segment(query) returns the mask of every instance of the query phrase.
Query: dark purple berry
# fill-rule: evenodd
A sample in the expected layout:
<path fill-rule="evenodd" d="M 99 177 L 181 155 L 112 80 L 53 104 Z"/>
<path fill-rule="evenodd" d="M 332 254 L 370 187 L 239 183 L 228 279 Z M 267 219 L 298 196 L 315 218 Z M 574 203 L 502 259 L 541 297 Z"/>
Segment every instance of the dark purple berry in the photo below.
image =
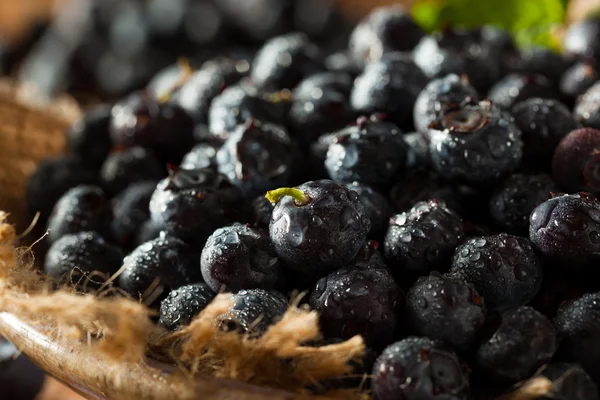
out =
<path fill-rule="evenodd" d="M 256 54 L 252 64 L 251 79 L 256 86 L 264 90 L 271 90 L 292 89 L 305 77 L 321 69 L 320 51 L 318 47 L 310 41 L 306 35 L 297 33 L 292 33 L 269 39 Z"/>
<path fill-rule="evenodd" d="M 545 76 L 533 74 L 518 74 L 514 73 L 506 76 L 494 84 L 488 92 L 488 99 L 494 104 L 504 110 L 509 110 L 516 104 L 533 97 L 542 98 L 555 99 L 559 97 L 557 91 L 549 80 Z"/>
<path fill-rule="evenodd" d="M 148 219 L 141 225 L 136 233 L 133 243 L 135 247 L 137 247 L 145 243 L 155 239 L 159 237 L 162 231 L 162 226 L 161 226 L 150 219 Z"/>
<path fill-rule="evenodd" d="M 165 169 L 151 152 L 144 148 L 135 146 L 120 152 L 111 153 L 103 164 L 100 177 L 103 188 L 110 194 L 115 195 L 123 191 L 131 184 L 142 181 L 158 181 L 167 175 Z"/>
<path fill-rule="evenodd" d="M 478 185 L 487 184 L 502 177 L 516 168 L 521 160 L 523 144 L 521 138 L 521 132 L 513 122 L 511 117 L 487 101 L 453 107 L 444 111 L 433 125 L 430 131 L 430 153 L 433 169 L 444 179 Z"/>
<path fill-rule="evenodd" d="M 469 371 L 466 365 L 453 352 L 449 351 L 438 342 L 426 338 L 410 337 L 393 344 L 386 348 L 375 363 L 373 370 L 372 389 L 377 400 L 396 400 L 400 399 L 413 400 L 469 400 Z"/>
<path fill-rule="evenodd" d="M 170 176 L 159 183 L 150 203 L 150 211 L 152 220 L 166 231 L 191 242 L 203 244 L 206 239 L 217 229 L 235 220 L 236 207 L 241 203 L 240 195 L 238 189 L 229 182 L 227 178 L 210 169 L 198 169 L 192 170 L 180 169 L 171 172 Z"/>
<path fill-rule="evenodd" d="M 406 154 L 405 143 L 402 137 L 402 133 L 395 124 L 383 121 L 375 115 L 369 119 L 362 117 L 358 119 L 356 124 L 339 131 L 335 136 L 334 141 L 329 147 L 325 161 L 326 168 L 331 179 L 338 183 L 345 184 L 357 181 L 363 184 L 377 188 L 389 188 L 397 174 L 403 170 L 406 164 Z"/>
<path fill-rule="evenodd" d="M 578 363 L 597 381 L 600 377 L 600 326 L 598 322 L 600 319 L 600 293 L 589 293 L 578 299 L 564 304 L 559 310 L 554 320 L 554 324 L 560 339 L 560 344 L 557 357 L 561 360 Z"/>
<path fill-rule="evenodd" d="M 486 308 L 483 300 L 472 285 L 463 279 L 434 272 L 427 276 L 419 278 L 407 294 L 406 309 L 408 322 L 414 332 L 428 337 L 435 340 L 440 340 L 459 351 L 466 351 L 473 343 L 486 320 Z"/>
<path fill-rule="evenodd" d="M 456 248 L 452 262 L 451 272 L 457 274 L 474 285 L 480 295 L 485 299 L 487 306 L 491 309 L 501 311 L 529 303 L 540 289 L 543 274 L 541 261 L 535 253 L 528 239 L 501 233 L 497 235 L 471 238 Z"/>
<path fill-rule="evenodd" d="M 571 269 L 575 267 L 584 265 L 590 261 L 597 259 L 600 255 L 600 203 L 592 195 L 583 193 L 571 195 L 564 195 L 553 198 L 541 204 L 530 215 L 530 228 L 529 232 L 531 241 L 540 254 L 550 263 L 561 265 L 565 268 Z"/>
<path fill-rule="evenodd" d="M 267 193 L 268 199 L 277 204 L 273 212 L 269 230 L 271 239 L 280 258 L 290 267 L 306 274 L 324 275 L 331 270 L 346 265 L 360 250 L 371 227 L 369 219 L 357 193 L 329 180 L 319 180 L 305 183 L 295 188 L 282 188 Z"/>
<path fill-rule="evenodd" d="M 596 81 L 600 80 L 600 72 L 597 67 L 595 62 L 591 60 L 585 60 L 577 63 L 565 70 L 560 80 L 559 86 L 562 94 L 571 100 L 575 100 L 579 96 L 584 94 Z"/>
<path fill-rule="evenodd" d="M 404 300 L 402 291 L 386 269 L 351 263 L 349 266 L 334 272 L 319 280 L 311 293 L 309 301 L 311 308 L 318 311 L 320 315 L 320 329 L 328 337 L 348 339 L 356 335 L 362 335 L 368 345 L 381 349 L 392 342 L 394 338 Z"/>
<path fill-rule="evenodd" d="M 251 198 L 272 189 L 282 186 L 289 185 L 298 157 L 297 148 L 286 130 L 276 125 L 250 120 L 247 124 L 239 126 L 234 130 L 216 155 L 216 160 L 219 172 L 228 178 L 231 183 L 238 187 L 244 196 Z"/>
<path fill-rule="evenodd" d="M 521 307 L 502 313 L 502 320 L 500 325 L 493 335 L 489 339 L 482 343 L 477 352 L 477 364 L 492 378 L 516 382 L 530 377 L 537 369 L 551 360 L 557 348 L 557 336 L 553 325 L 544 315 L 529 307 Z"/>
<path fill-rule="evenodd" d="M 349 52 L 354 61 L 360 64 L 378 60 L 386 53 L 396 51 L 411 51 L 425 34 L 421 27 L 416 23 L 408 12 L 401 5 L 392 5 L 375 8 L 363 18 L 354 29 L 350 38 L 349 47 Z"/>
<path fill-rule="evenodd" d="M 159 101 L 143 93 L 135 92 L 116 104 L 112 110 L 112 119 L 110 129 L 113 142 L 117 145 L 128 147 L 139 146 L 151 149 L 161 162 L 179 164 L 183 156 L 190 150 L 194 143 L 194 121 L 183 109 L 171 103 Z"/>
<path fill-rule="evenodd" d="M 592 128 L 585 128 L 573 131 L 563 138 L 556 148 L 552 162 L 552 171 L 554 180 L 563 188 L 570 192 L 585 191 L 596 193 L 600 192 L 600 131 Z"/>
<path fill-rule="evenodd" d="M 567 66 L 567 62 L 563 55 L 543 47 L 530 47 L 521 51 L 519 55 L 519 61 L 517 69 L 523 73 L 527 73 L 543 75 L 552 82 L 557 82 L 560 78 Z"/>
<path fill-rule="evenodd" d="M 44 273 L 60 282 L 90 288 L 96 288 L 110 278 L 122 266 L 123 253 L 120 248 L 105 241 L 103 237 L 95 232 L 88 231 L 69 234 L 63 236 L 52 244 L 46 254 L 44 264 Z"/>
<path fill-rule="evenodd" d="M 150 217 L 149 205 L 151 197 L 156 188 L 156 182 L 139 182 L 131 185 L 112 200 L 113 219 L 111 225 L 112 236 L 118 244 L 124 247 L 130 247 L 134 244 L 135 238 L 142 226 Z"/>
<path fill-rule="evenodd" d="M 226 89 L 212 101 L 209 111 L 209 127 L 212 139 L 223 142 L 228 138 L 230 133 L 239 125 L 245 124 L 251 120 L 257 120 L 266 123 L 268 122 L 280 125 L 285 125 L 286 108 L 289 99 L 285 98 L 278 94 L 273 94 L 269 95 L 261 92 L 246 83 L 240 83 Z"/>
<path fill-rule="evenodd" d="M 458 213 L 462 213 L 462 199 L 456 188 L 446 183 L 440 181 L 437 177 L 425 170 L 417 170 L 402 177 L 392 189 L 390 193 L 390 199 L 396 210 L 409 210 L 416 202 L 427 201 L 433 199 L 445 203 L 448 208 Z"/>
<path fill-rule="evenodd" d="M 41 162 L 29 180 L 27 187 L 25 200 L 28 213 L 31 219 L 40 211 L 40 224 L 44 226 L 57 201 L 71 188 L 81 185 L 92 185 L 98 183 L 98 171 L 95 169 L 84 164 L 77 158 L 70 156 L 63 156 L 47 159 Z"/>
<path fill-rule="evenodd" d="M 180 166 L 183 169 L 198 169 L 209 168 L 216 169 L 217 166 L 216 157 L 217 152 L 221 146 L 208 143 L 200 143 L 195 146 L 184 156 Z"/>
<path fill-rule="evenodd" d="M 424 37 L 415 48 L 413 53 L 416 64 L 420 67 L 429 78 L 440 78 L 452 73 L 460 75 L 465 73 L 476 89 L 483 92 L 499 79 L 502 65 L 500 47 L 493 41 L 485 39 L 484 29 L 467 30 L 463 29 L 447 29 Z"/>
<path fill-rule="evenodd" d="M 574 110 L 575 119 L 584 126 L 596 129 L 600 129 L 600 82 L 596 82 L 591 86 L 577 99 Z"/>
<path fill-rule="evenodd" d="M 202 311 L 215 297 L 215 293 L 204 283 L 196 283 L 182 286 L 170 292 L 168 296 L 160 302 L 160 307 L 159 324 L 171 331 L 190 324 L 194 317 Z"/>
<path fill-rule="evenodd" d="M 231 226 L 218 229 L 208 238 L 201 255 L 201 268 L 203 277 L 206 283 L 216 292 L 223 289 L 235 292 L 242 289 L 251 289 L 255 288 L 272 289 L 280 283 L 282 278 L 281 264 L 269 239 L 268 233 L 239 224 L 235 224 Z"/>
<path fill-rule="evenodd" d="M 552 197 L 552 193 L 557 192 L 557 187 L 548 174 L 513 174 L 497 187 L 490 199 L 489 204 L 490 215 L 497 226 L 503 230 L 513 233 L 523 233 L 527 234 L 529 230 L 529 218 L 532 211 L 540 204 Z"/>
<path fill-rule="evenodd" d="M 291 107 L 289 113 L 289 121 L 290 127 L 295 136 L 304 147 L 313 142 L 322 134 L 335 131 L 343 128 L 351 121 L 353 114 L 349 104 L 349 98 L 353 83 L 353 79 L 349 74 L 325 72 L 312 75 L 303 80 L 293 91 Z"/>
<path fill-rule="evenodd" d="M 224 90 L 228 86 L 234 84 L 242 78 L 249 70 L 249 64 L 245 61 L 237 61 L 226 58 L 221 58 L 205 62 L 201 68 L 193 72 L 189 78 L 176 94 L 174 101 L 191 115 L 192 115 L 197 122 L 207 123 L 208 111 L 212 100 Z"/>
<path fill-rule="evenodd" d="M 241 290 L 230 297 L 233 302 L 232 307 L 226 312 L 215 319 L 221 329 L 231 331 L 249 334 L 253 336 L 261 335 L 273 324 L 277 322 L 286 311 L 288 307 L 288 299 L 282 294 L 276 291 L 269 291 L 261 289 L 251 289 L 247 290 Z"/>
<path fill-rule="evenodd" d="M 86 111 L 82 118 L 74 124 L 67 132 L 66 136 L 69 151 L 83 162 L 93 166 L 98 166 L 102 164 L 108 155 L 112 147 L 112 143 L 109 131 L 109 126 L 111 118 L 111 107 L 106 105 L 101 105 Z"/>
<path fill-rule="evenodd" d="M 388 230 L 384 242 L 384 255 L 396 275 L 400 276 L 402 272 L 409 272 L 421 274 L 426 274 L 431 271 L 442 268 L 449 259 L 452 252 L 461 239 L 463 232 L 463 226 L 461 218 L 442 203 L 434 200 L 416 203 L 410 211 L 390 217 Z"/>
<path fill-rule="evenodd" d="M 81 185 L 67 191 L 58 201 L 48 221 L 48 241 L 52 243 L 64 235 L 74 233 L 86 231 L 94 231 L 106 238 L 110 237 L 110 225 L 112 218 L 112 211 L 110 201 L 102 189 L 96 186 L 91 186 Z"/>
<path fill-rule="evenodd" d="M 596 17 L 590 17 L 577 22 L 570 25 L 565 34 L 563 40 L 563 46 L 568 53 L 581 56 L 588 56 L 596 58 L 600 58 L 600 20 Z"/>
<path fill-rule="evenodd" d="M 411 133 L 405 134 L 402 136 L 406 146 L 406 169 L 410 170 L 427 169 L 430 163 L 429 156 L 429 142 L 427 137 L 419 132 L 415 132 Z"/>
<path fill-rule="evenodd" d="M 575 121 L 569 109 L 563 104 L 557 100 L 551 99 L 531 98 L 516 104 L 512 109 L 512 113 L 515 125 L 521 130 L 524 144 L 524 160 L 532 164 L 538 164 L 540 169 L 546 170 L 546 164 L 549 164 L 556 148 L 562 138 L 572 131 L 578 128 L 579 124 Z"/>
<path fill-rule="evenodd" d="M 440 114 L 446 107 L 461 104 L 467 100 L 478 101 L 478 94 L 469 81 L 466 75 L 460 76 L 454 74 L 450 74 L 430 81 L 417 98 L 415 102 L 413 114 L 414 124 L 417 131 L 424 135 L 428 135 L 430 129 L 430 125 L 438 119 Z"/>
<path fill-rule="evenodd" d="M 123 259 L 123 271 L 119 277 L 119 286 L 136 298 L 142 297 L 144 301 L 155 296 L 155 292 L 164 293 L 187 284 L 203 281 L 199 264 L 200 253 L 196 249 L 177 238 L 169 235 L 161 234 L 158 238 L 142 244 Z"/>
<path fill-rule="evenodd" d="M 365 115 L 376 113 L 384 113 L 389 117 L 390 121 L 395 123 L 402 128 L 410 122 L 412 115 L 412 110 L 416 99 L 427 83 L 427 79 L 421 70 L 408 55 L 400 53 L 388 53 L 380 59 L 366 65 L 363 73 L 356 78 L 350 99 L 351 105 L 356 112 Z"/>
<path fill-rule="evenodd" d="M 266 229 L 268 230 L 274 206 L 264 195 L 260 195 L 247 203 L 245 207 L 245 213 L 244 221 L 253 227 L 261 229 Z"/>
<path fill-rule="evenodd" d="M 385 233 L 387 228 L 389 219 L 393 214 L 393 210 L 392 206 L 386 197 L 379 192 L 367 186 L 355 182 L 347 185 L 348 189 L 355 191 L 358 195 L 360 201 L 363 205 L 367 216 L 371 222 L 371 229 L 369 232 L 368 236 L 374 238 L 382 237 Z"/>

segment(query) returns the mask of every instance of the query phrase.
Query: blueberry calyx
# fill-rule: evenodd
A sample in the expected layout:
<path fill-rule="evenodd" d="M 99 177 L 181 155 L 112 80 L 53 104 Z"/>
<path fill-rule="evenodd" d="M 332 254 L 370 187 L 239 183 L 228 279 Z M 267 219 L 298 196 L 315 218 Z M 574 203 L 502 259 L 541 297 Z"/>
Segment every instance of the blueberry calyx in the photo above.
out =
<path fill-rule="evenodd" d="M 284 187 L 284 188 L 275 189 L 267 192 L 266 197 L 270 202 L 274 204 L 278 203 L 281 198 L 285 196 L 291 196 L 297 206 L 304 206 L 308 204 L 311 200 L 311 198 L 299 189 L 295 188 Z"/>

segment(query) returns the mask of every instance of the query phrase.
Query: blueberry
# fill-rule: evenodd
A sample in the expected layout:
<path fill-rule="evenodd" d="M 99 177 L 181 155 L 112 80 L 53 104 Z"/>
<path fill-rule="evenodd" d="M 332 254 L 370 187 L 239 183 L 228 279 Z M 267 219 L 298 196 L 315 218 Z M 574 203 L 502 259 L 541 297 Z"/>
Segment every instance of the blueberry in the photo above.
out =
<path fill-rule="evenodd" d="M 203 310 L 212 300 L 216 294 L 204 283 L 196 283 L 182 286 L 170 292 L 168 296 L 160 304 L 159 324 L 172 331 L 184 326 L 189 325 L 193 318 Z"/>
<path fill-rule="evenodd" d="M 325 165 L 331 179 L 338 183 L 346 184 L 358 181 L 366 185 L 384 189 L 389 188 L 397 174 L 403 170 L 406 164 L 405 158 L 406 156 L 405 143 L 402 137 L 402 133 L 395 124 L 383 121 L 375 115 L 369 118 L 363 117 L 358 119 L 356 125 L 344 129 L 336 133 L 333 143 L 329 147 L 325 161 Z"/>
<path fill-rule="evenodd" d="M 394 51 L 410 51 L 416 46 L 425 33 L 402 6 L 398 5 L 393 5 L 375 8 L 359 22 L 354 29 L 350 38 L 349 47 L 349 52 L 352 58 L 358 63 L 362 63 L 374 61 L 379 59 L 386 53 Z"/>
<path fill-rule="evenodd" d="M 585 128 L 572 131 L 566 135 L 556 148 L 552 162 L 552 167 L 553 177 L 560 186 L 570 192 L 585 191 L 596 193 L 600 192 L 600 171 L 598 170 L 600 158 L 597 151 L 600 150 L 600 131 L 590 128 Z"/>
<path fill-rule="evenodd" d="M 570 25 L 565 34 L 563 40 L 563 46 L 567 52 L 576 55 L 590 56 L 596 58 L 600 57 L 600 43 L 598 40 L 600 37 L 600 20 L 594 16 L 581 20 Z"/>
<path fill-rule="evenodd" d="M 113 219 L 111 225 L 112 236 L 118 244 L 124 247 L 131 247 L 137 234 L 141 230 L 142 226 L 150 217 L 149 205 L 151 197 L 156 188 L 156 182 L 139 182 L 131 185 L 112 200 Z"/>
<path fill-rule="evenodd" d="M 317 310 L 320 315 L 320 328 L 327 337 L 338 337 L 344 339 L 348 339 L 356 335 L 362 335 L 368 345 L 381 349 L 393 341 L 399 321 L 400 311 L 404 301 L 402 291 L 386 269 L 374 267 L 364 264 L 351 264 L 347 267 L 334 272 L 319 280 L 311 293 L 309 301 L 311 308 Z"/>
<path fill-rule="evenodd" d="M 406 303 L 407 320 L 413 331 L 420 335 L 424 335 L 432 339 L 440 340 L 458 350 L 463 351 L 467 350 L 473 343 L 486 320 L 486 308 L 483 300 L 472 285 L 463 279 L 434 272 L 427 276 L 419 278 L 408 293 Z"/>
<path fill-rule="evenodd" d="M 67 191 L 73 187 L 81 185 L 93 185 L 98 183 L 98 174 L 97 170 L 82 163 L 82 161 L 72 156 L 62 156 L 54 158 L 49 158 L 41 162 L 30 178 L 27 185 L 25 198 L 26 206 L 28 213 L 31 218 L 38 212 L 40 212 L 40 225 L 44 226 L 56 203 Z"/>
<path fill-rule="evenodd" d="M 44 273 L 49 276 L 63 283 L 82 285 L 86 287 L 97 287 L 110 278 L 121 266 L 124 254 L 120 248 L 107 242 L 98 233 L 89 231 L 69 234 L 63 236 L 51 245 L 46 255 L 44 263 Z"/>
<path fill-rule="evenodd" d="M 380 59 L 367 64 L 362 74 L 356 78 L 350 98 L 350 102 L 353 109 L 360 114 L 368 115 L 374 113 L 384 113 L 389 117 L 390 121 L 395 123 L 402 128 L 410 122 L 412 110 L 416 99 L 421 91 L 427 85 L 427 78 L 421 70 L 408 55 L 401 53 L 387 53 Z"/>
<path fill-rule="evenodd" d="M 539 253 L 543 255 L 548 262 L 561 265 L 565 268 L 572 268 L 584 265 L 600 256 L 600 203 L 592 195 L 582 193 L 571 195 L 564 195 L 553 198 L 541 204 L 531 213 L 529 234 L 531 241 Z"/>
<path fill-rule="evenodd" d="M 180 166 L 183 169 L 197 169 L 210 168 L 215 169 L 217 168 L 216 155 L 220 147 L 219 145 L 208 143 L 200 143 L 195 146 L 184 156 Z"/>
<path fill-rule="evenodd" d="M 344 266 L 357 254 L 364 242 L 371 227 L 370 222 L 356 192 L 350 190 L 329 180 L 306 182 L 296 188 L 283 188 L 267 193 L 268 199 L 277 204 L 273 212 L 269 230 L 271 239 L 280 258 L 290 267 L 306 274 L 318 273 L 322 276 L 330 270 Z"/>
<path fill-rule="evenodd" d="M 133 243 L 134 247 L 137 247 L 145 243 L 155 239 L 159 237 L 163 231 L 161 226 L 155 222 L 150 218 L 141 224 L 134 238 Z"/>
<path fill-rule="evenodd" d="M 453 211 L 461 213 L 463 209 L 462 205 L 463 201 L 459 193 L 456 188 L 442 181 L 436 176 L 425 170 L 415 170 L 403 176 L 392 189 L 389 197 L 396 210 L 408 210 L 417 202 L 435 199 L 446 204 L 447 207 Z M 430 148 L 427 148 L 428 153 Z"/>
<path fill-rule="evenodd" d="M 574 111 L 575 119 L 584 126 L 599 129 L 600 127 L 600 107 L 598 104 L 600 100 L 600 82 L 596 82 L 591 86 L 577 99 Z"/>
<path fill-rule="evenodd" d="M 264 195 L 259 195 L 259 196 L 247 202 L 245 206 L 244 219 L 250 226 L 261 229 L 266 229 L 268 230 L 274 206 Z"/>
<path fill-rule="evenodd" d="M 66 135 L 68 148 L 71 154 L 75 155 L 85 163 L 94 166 L 98 166 L 102 164 L 108 155 L 112 145 L 109 130 L 109 126 L 111 118 L 111 107 L 107 105 L 100 105 L 88 110 L 83 114 L 82 118 L 78 121 L 68 130 Z"/>
<path fill-rule="evenodd" d="M 226 89 L 212 101 L 209 111 L 209 127 L 211 134 L 211 139 L 222 142 L 226 140 L 231 132 L 239 125 L 245 124 L 248 121 L 254 119 L 265 123 L 269 122 L 280 125 L 285 125 L 286 109 L 289 102 L 285 97 L 278 98 L 278 95 L 269 95 L 259 91 L 254 87 L 246 83 L 240 83 Z"/>
<path fill-rule="evenodd" d="M 543 274 L 541 261 L 533 250 L 528 239 L 502 233 L 502 234 L 472 238 L 456 248 L 452 262 L 451 272 L 459 275 L 474 285 L 478 292 L 486 301 L 488 308 L 500 311 L 526 304 L 531 301 L 540 289 Z"/>
<path fill-rule="evenodd" d="M 179 237 L 194 243 L 202 244 L 216 229 L 235 220 L 236 207 L 241 201 L 239 192 L 225 177 L 210 169 L 196 169 L 192 170 L 181 169 L 171 172 L 170 176 L 159 183 L 152 197 L 150 204 L 150 211 L 152 220 L 165 230 Z"/>
<path fill-rule="evenodd" d="M 115 104 L 112 110 L 112 117 L 110 129 L 112 139 L 115 144 L 126 147 L 141 146 L 152 150 L 162 163 L 179 164 L 183 156 L 190 150 L 194 142 L 194 121 L 183 109 L 172 103 L 160 102 L 146 94 L 135 92 L 126 98 Z"/>
<path fill-rule="evenodd" d="M 533 374 L 537 369 L 551 360 L 558 345 L 556 332 L 551 322 L 543 315 L 530 307 L 520 307 L 502 314 L 501 324 L 491 337 L 482 344 L 477 351 L 477 364 L 489 375 L 493 378 L 516 382 L 527 378 Z"/>
<path fill-rule="evenodd" d="M 106 238 L 110 238 L 110 222 L 112 218 L 112 212 L 110 202 L 108 198 L 101 188 L 94 186 L 80 185 L 69 190 L 59 199 L 48 221 L 48 241 L 52 243 L 67 234 L 75 233 L 85 231 L 93 231 L 97 232 Z"/>
<path fill-rule="evenodd" d="M 573 66 L 565 70 L 560 80 L 560 89 L 562 94 L 571 100 L 575 100 L 579 96 L 584 94 L 594 83 L 600 79 L 600 72 L 597 67 L 595 61 L 591 60 L 586 60 L 575 63 Z"/>
<path fill-rule="evenodd" d="M 521 138 L 521 132 L 515 124 L 510 116 L 488 102 L 484 101 L 477 103 L 461 105 L 446 109 L 433 125 L 430 131 L 430 154 L 433 168 L 435 172 L 445 179 L 477 185 L 487 184 L 502 177 L 516 168 L 521 160 L 523 144 Z"/>
<path fill-rule="evenodd" d="M 581 366 L 577 364 L 563 363 L 552 363 L 545 367 L 540 374 L 552 381 L 552 387 L 547 397 L 559 399 L 563 398 L 571 400 L 599 400 L 600 396 L 597 385 Z"/>
<path fill-rule="evenodd" d="M 187 81 L 181 87 L 173 100 L 198 122 L 206 123 L 208 118 L 208 111 L 212 100 L 222 92 L 226 87 L 234 84 L 240 80 L 249 70 L 249 64 L 245 61 L 237 61 L 227 58 L 218 58 L 204 63 L 201 68 L 193 72 Z"/>
<path fill-rule="evenodd" d="M 562 138 L 573 130 L 577 129 L 579 125 L 575 120 L 569 109 L 559 101 L 553 99 L 531 98 L 522 102 L 515 104 L 512 110 L 515 125 L 521 130 L 524 144 L 523 155 L 525 161 L 531 164 L 537 164 L 538 168 L 545 170 L 551 159 L 557 146 Z"/>
<path fill-rule="evenodd" d="M 200 254 L 196 249 L 177 238 L 169 235 L 162 234 L 158 238 L 142 244 L 123 259 L 123 271 L 119 277 L 119 286 L 136 298 L 144 296 L 144 301 L 153 296 L 153 290 L 148 290 L 154 287 L 155 291 L 167 292 L 187 284 L 203 281 L 199 265 Z"/>
<path fill-rule="evenodd" d="M 393 344 L 386 348 L 375 363 L 373 370 L 372 389 L 376 399 L 382 400 L 411 399 L 409 400 L 426 399 L 465 400 L 469 398 L 469 375 L 467 366 L 452 352 L 443 347 L 440 343 L 426 338 L 410 337 Z"/>
<path fill-rule="evenodd" d="M 554 324 L 560 339 L 560 344 L 557 355 L 559 359 L 566 361 L 579 363 L 591 377 L 597 380 L 600 378 L 600 342 L 598 339 L 600 335 L 600 329 L 597 322 L 600 317 L 600 293 L 589 293 L 580 298 L 564 304 L 559 310 L 554 320 Z"/>
<path fill-rule="evenodd" d="M 496 188 L 489 201 L 489 207 L 490 215 L 497 226 L 503 230 L 513 233 L 523 233 L 527 234 L 529 230 L 529 218 L 532 211 L 540 204 L 552 197 L 552 193 L 557 191 L 557 187 L 548 174 L 521 174 L 517 173 L 512 175 Z"/>
<path fill-rule="evenodd" d="M 429 154 L 429 142 L 427 137 L 419 132 L 415 132 L 411 133 L 405 134 L 402 136 L 406 146 L 406 169 L 411 170 L 428 169 L 430 163 Z"/>
<path fill-rule="evenodd" d="M 466 75 L 460 76 L 454 74 L 450 74 L 443 77 L 431 80 L 418 96 L 415 102 L 413 114 L 414 124 L 418 132 L 424 135 L 428 135 L 430 125 L 436 121 L 444 108 L 452 105 L 461 104 L 466 100 L 478 101 L 478 94 L 469 81 Z"/>
<path fill-rule="evenodd" d="M 355 191 L 358 195 L 360 201 L 363 205 L 367 216 L 371 222 L 371 227 L 368 236 L 372 238 L 378 238 L 384 235 L 388 225 L 389 217 L 393 215 L 393 210 L 392 206 L 386 197 L 381 193 L 371 188 L 371 187 L 356 182 L 346 185 L 349 189 Z"/>
<path fill-rule="evenodd" d="M 272 289 L 280 284 L 283 276 L 281 264 L 269 239 L 267 232 L 251 228 L 241 224 L 235 224 L 231 226 L 218 229 L 208 238 L 201 255 L 201 268 L 203 277 L 206 283 L 216 292 L 223 289 L 234 292 L 243 289 L 251 289 L 255 288 Z"/>
<path fill-rule="evenodd" d="M 277 322 L 288 308 L 288 300 L 284 295 L 276 291 L 269 291 L 261 289 L 250 289 L 248 290 L 241 290 L 230 297 L 233 302 L 232 307 L 226 312 L 216 318 L 216 322 L 221 329 L 232 331 L 236 331 L 256 336 L 265 332 L 269 326 Z"/>
<path fill-rule="evenodd" d="M 133 147 L 120 152 L 111 153 L 103 164 L 101 171 L 101 182 L 104 189 L 110 194 L 115 195 L 123 191 L 131 184 L 142 181 L 158 181 L 166 176 L 166 171 L 151 152 L 141 147 Z"/>
<path fill-rule="evenodd" d="M 535 74 L 543 75 L 552 82 L 558 81 L 567 66 L 567 61 L 562 55 L 547 48 L 534 46 L 532 47 L 526 48 L 520 52 L 520 58 L 518 68 L 521 72 Z"/>
<path fill-rule="evenodd" d="M 522 74 L 514 73 L 506 76 L 497 82 L 490 89 L 488 93 L 488 99 L 497 106 L 505 110 L 510 110 L 515 104 L 533 97 L 542 98 L 555 99 L 559 97 L 557 91 L 546 77 L 542 75 L 530 74 Z"/>
<path fill-rule="evenodd" d="M 308 147 L 310 143 L 314 141 L 322 134 L 335 131 L 343 128 L 351 121 L 353 114 L 349 104 L 349 98 L 353 80 L 350 75 L 343 73 L 322 72 L 312 75 L 300 82 L 293 92 L 293 98 L 289 114 L 289 123 L 292 131 L 304 147 Z"/>
<path fill-rule="evenodd" d="M 318 47 L 310 41 L 306 35 L 295 33 L 291 33 L 270 39 L 258 51 L 252 64 L 251 79 L 260 89 L 271 90 L 292 89 L 305 77 L 321 69 L 320 51 Z"/>
<path fill-rule="evenodd" d="M 228 178 L 231 183 L 238 187 L 245 197 L 252 197 L 280 186 L 289 185 L 298 157 L 298 151 L 296 146 L 285 129 L 275 125 L 252 120 L 245 125 L 238 126 L 231 134 L 216 155 L 216 159 L 219 172 Z"/>
<path fill-rule="evenodd" d="M 423 274 L 443 267 L 444 263 L 448 261 L 452 252 L 461 239 L 463 232 L 461 218 L 442 203 L 434 200 L 416 203 L 410 211 L 395 215 L 389 221 L 389 227 L 384 242 L 384 254 L 387 261 L 394 269 L 395 274 L 399 275 L 403 272 L 409 272 Z"/>
<path fill-rule="evenodd" d="M 429 78 L 436 78 L 443 77 L 449 74 L 466 74 L 473 85 L 479 91 L 485 91 L 500 78 L 501 68 L 501 48 L 492 40 L 486 40 L 486 34 L 484 29 L 467 30 L 463 29 L 447 29 L 424 37 L 415 48 L 413 53 L 416 64 L 420 67 Z"/>

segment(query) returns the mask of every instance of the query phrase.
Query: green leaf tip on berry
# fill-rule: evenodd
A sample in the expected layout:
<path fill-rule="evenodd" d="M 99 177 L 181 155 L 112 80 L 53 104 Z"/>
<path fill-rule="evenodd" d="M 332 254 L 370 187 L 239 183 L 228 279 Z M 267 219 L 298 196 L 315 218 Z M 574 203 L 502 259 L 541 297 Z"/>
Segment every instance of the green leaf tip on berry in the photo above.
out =
<path fill-rule="evenodd" d="M 310 197 L 308 196 L 302 191 L 300 189 L 284 187 L 272 190 L 267 192 L 265 197 L 272 203 L 277 204 L 282 197 L 286 196 L 290 196 L 294 199 L 296 206 L 304 206 L 310 202 Z"/>

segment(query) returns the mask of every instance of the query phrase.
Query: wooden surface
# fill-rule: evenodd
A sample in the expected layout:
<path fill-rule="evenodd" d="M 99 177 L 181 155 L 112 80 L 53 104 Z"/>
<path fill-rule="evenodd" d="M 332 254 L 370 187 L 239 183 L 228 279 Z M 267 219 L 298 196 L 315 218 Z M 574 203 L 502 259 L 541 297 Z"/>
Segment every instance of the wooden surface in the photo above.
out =
<path fill-rule="evenodd" d="M 98 400 L 129 400 L 142 398 L 151 400 L 188 399 L 219 400 L 292 400 L 299 397 L 288 393 L 249 385 L 234 381 L 217 379 L 190 379 L 174 371 L 174 367 L 149 361 L 137 364 L 126 364 L 102 358 L 86 345 L 77 341 L 57 340 L 45 333 L 43 327 L 35 327 L 21 320 L 12 314 L 4 312 L 0 314 L 0 333 L 12 342 L 36 364 L 89 399 Z"/>

